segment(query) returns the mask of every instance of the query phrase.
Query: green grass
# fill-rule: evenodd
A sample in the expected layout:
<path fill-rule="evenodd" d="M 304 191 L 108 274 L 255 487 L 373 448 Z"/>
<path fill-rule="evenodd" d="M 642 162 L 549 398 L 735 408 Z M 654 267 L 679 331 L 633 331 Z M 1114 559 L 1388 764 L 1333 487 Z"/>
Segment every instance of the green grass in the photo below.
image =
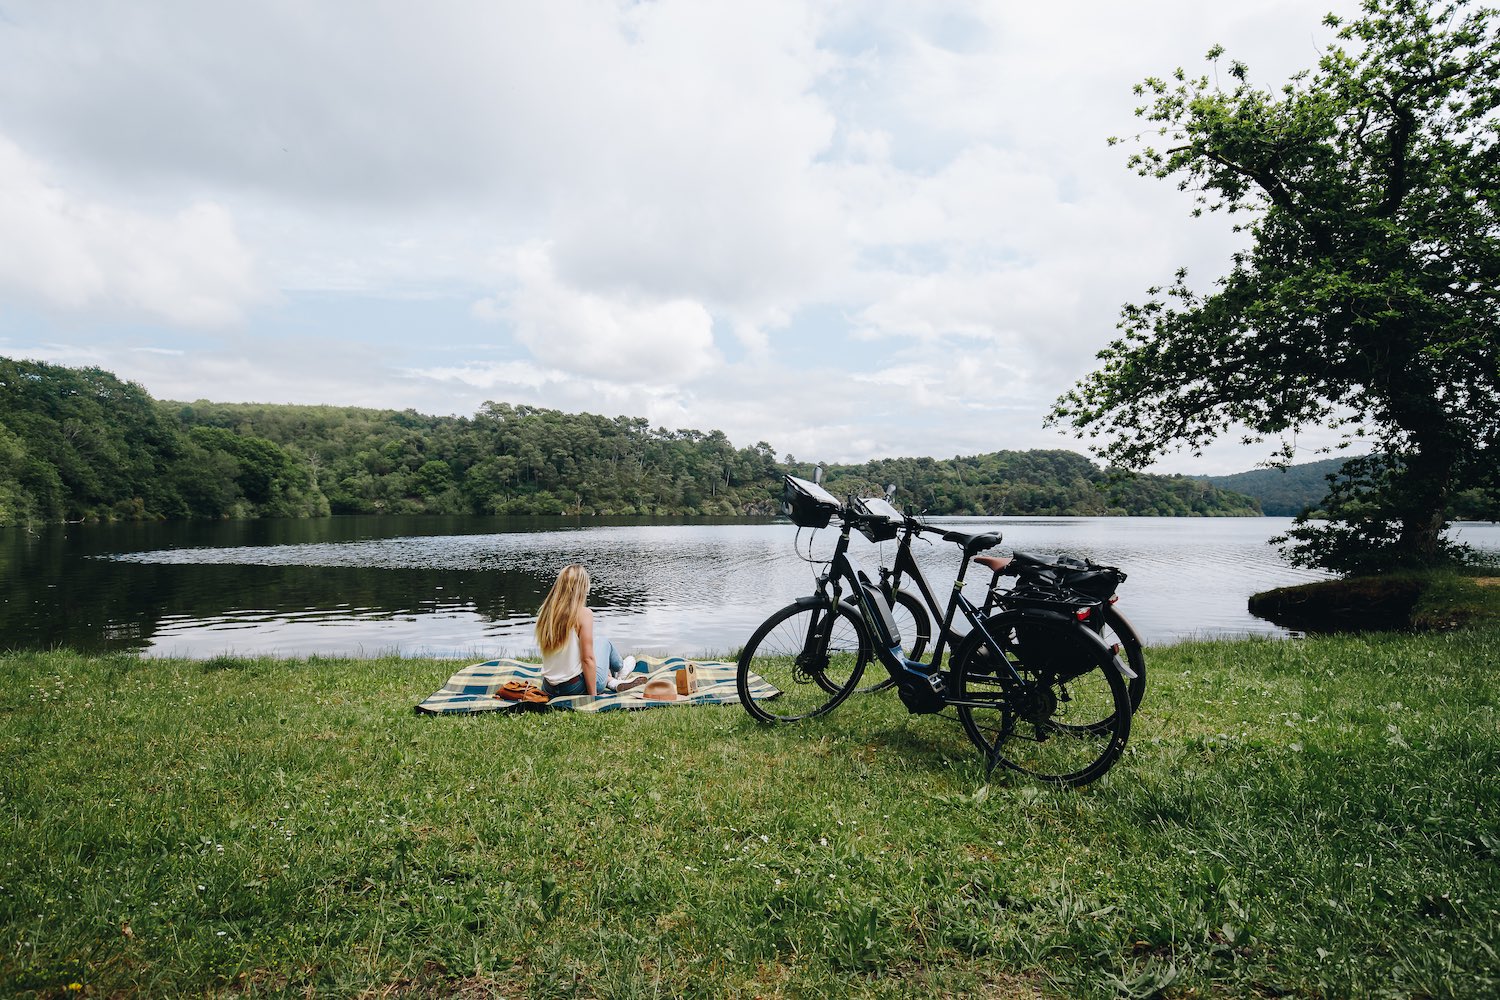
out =
<path fill-rule="evenodd" d="M 427 996 L 864 996 L 1483 997 L 1500 991 L 1500 629 L 1425 634 L 1191 644 L 1150 651 L 1152 686 L 1123 761 L 1102 781 L 1079 793 L 986 777 L 955 723 L 905 716 L 893 693 L 853 699 L 827 718 L 776 729 L 754 725 L 738 706 L 589 715 L 417 718 L 410 707 L 447 678 L 452 662 L 396 660 L 157 660 L 20 652 L 0 658 L 0 994 L 28 995 Z"/>

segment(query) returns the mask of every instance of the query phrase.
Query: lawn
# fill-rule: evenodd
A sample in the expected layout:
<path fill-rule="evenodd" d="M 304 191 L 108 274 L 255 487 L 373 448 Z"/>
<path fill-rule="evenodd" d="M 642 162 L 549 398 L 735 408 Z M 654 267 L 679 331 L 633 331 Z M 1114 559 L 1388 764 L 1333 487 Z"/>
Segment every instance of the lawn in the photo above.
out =
<path fill-rule="evenodd" d="M 1081 996 L 1486 997 L 1500 992 L 1500 630 L 1187 644 L 1148 651 L 1152 682 L 1125 757 L 1105 779 L 1080 793 L 987 775 L 955 722 L 906 716 L 893 693 L 853 699 L 827 718 L 776 729 L 755 725 L 738 706 L 581 715 L 415 717 L 410 706 L 443 683 L 454 663 L 416 660 L 146 660 L 55 652 L 0 655 L 0 993 L 45 996 Z"/>

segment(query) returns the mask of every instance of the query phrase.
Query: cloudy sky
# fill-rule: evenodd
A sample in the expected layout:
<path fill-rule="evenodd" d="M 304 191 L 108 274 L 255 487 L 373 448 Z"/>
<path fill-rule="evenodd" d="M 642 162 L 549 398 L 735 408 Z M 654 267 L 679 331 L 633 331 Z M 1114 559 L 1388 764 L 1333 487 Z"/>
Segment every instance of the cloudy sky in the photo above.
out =
<path fill-rule="evenodd" d="M 544 2 L 69 2 L 0 0 L 0 355 L 106 368 L 166 399 L 351 404 L 467 416 L 488 399 L 650 419 L 654 426 L 724 430 L 738 446 L 767 440 L 781 454 L 828 461 L 1085 445 L 1041 424 L 1050 402 L 1089 370 L 1124 304 L 1186 264 L 1200 284 L 1222 273 L 1236 241 L 1219 220 L 1190 219 L 1190 199 L 1170 183 L 1137 178 L 1105 138 L 1136 132 L 1134 82 L 1182 65 L 1196 72 L 1214 42 L 1250 65 L 1254 82 L 1276 86 L 1332 40 L 1321 14 L 1354 11 L 1354 0 L 1061 0 L 1049 3 L 548 0 Z M 1249 468 L 1272 450 L 1223 445 L 1200 459 L 1170 455 L 1161 470 L 1223 473 Z"/>

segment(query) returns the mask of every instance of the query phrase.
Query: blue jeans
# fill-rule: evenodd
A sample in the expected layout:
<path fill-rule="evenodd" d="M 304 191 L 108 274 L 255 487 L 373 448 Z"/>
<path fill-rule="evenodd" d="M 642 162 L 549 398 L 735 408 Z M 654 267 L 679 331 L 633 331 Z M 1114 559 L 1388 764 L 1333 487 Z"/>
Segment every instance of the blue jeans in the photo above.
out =
<path fill-rule="evenodd" d="M 594 656 L 596 667 L 596 693 L 607 693 L 607 682 L 610 677 L 616 675 L 623 668 L 623 662 L 619 653 L 608 639 L 596 635 L 594 641 Z M 543 687 L 549 697 L 556 697 L 588 694 L 582 674 L 559 685 L 554 685 L 544 680 Z"/>

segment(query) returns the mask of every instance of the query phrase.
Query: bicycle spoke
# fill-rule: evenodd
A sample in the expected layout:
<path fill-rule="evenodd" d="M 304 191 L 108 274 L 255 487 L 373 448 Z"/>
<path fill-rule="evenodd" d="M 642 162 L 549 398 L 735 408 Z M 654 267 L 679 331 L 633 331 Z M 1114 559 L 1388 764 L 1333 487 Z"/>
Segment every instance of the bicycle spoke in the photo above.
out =
<path fill-rule="evenodd" d="M 793 721 L 824 713 L 842 701 L 856 686 L 870 653 L 861 622 L 843 607 L 829 620 L 830 612 L 821 606 L 793 605 L 779 612 L 762 625 L 740 656 L 737 674 L 741 702 L 751 714 L 762 721 Z M 753 697 L 761 681 L 776 691 L 769 697 Z"/>
<path fill-rule="evenodd" d="M 1008 613 L 991 632 L 1000 645 L 994 650 L 977 635 L 963 647 L 962 660 L 956 667 L 955 696 L 969 735 L 985 754 L 1012 769 L 1061 784 L 1084 784 L 1108 770 L 1123 750 L 1129 729 L 1128 694 L 1109 653 L 1091 633 L 1064 620 L 1034 619 Z M 1004 685 L 999 678 L 1013 669 L 1019 680 Z"/>

